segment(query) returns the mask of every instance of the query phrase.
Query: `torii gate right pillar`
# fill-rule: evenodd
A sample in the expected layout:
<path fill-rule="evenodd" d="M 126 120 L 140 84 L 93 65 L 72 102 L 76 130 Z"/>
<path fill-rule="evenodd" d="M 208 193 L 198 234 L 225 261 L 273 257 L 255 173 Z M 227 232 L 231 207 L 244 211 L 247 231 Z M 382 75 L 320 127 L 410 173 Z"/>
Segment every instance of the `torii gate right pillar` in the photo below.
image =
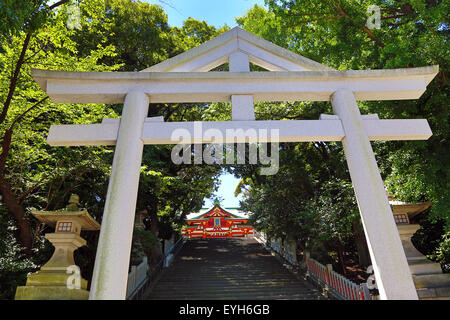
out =
<path fill-rule="evenodd" d="M 346 89 L 335 91 L 332 97 L 332 106 L 335 114 L 339 116 L 343 126 L 345 136 L 342 142 L 362 221 L 375 275 L 376 280 L 381 299 L 398 300 L 418 300 L 417 294 L 393 216 L 384 186 L 367 133 L 364 128 L 360 112 L 353 92 Z"/>

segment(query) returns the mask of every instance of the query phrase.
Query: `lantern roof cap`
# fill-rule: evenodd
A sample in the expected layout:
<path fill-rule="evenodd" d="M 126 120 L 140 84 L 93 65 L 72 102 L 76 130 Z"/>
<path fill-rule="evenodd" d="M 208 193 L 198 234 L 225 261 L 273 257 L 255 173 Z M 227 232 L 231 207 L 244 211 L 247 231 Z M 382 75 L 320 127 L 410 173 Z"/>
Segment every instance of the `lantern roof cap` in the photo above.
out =
<path fill-rule="evenodd" d="M 41 222 L 53 227 L 55 227 L 58 221 L 73 221 L 78 222 L 83 230 L 88 230 L 92 231 L 100 229 L 100 225 L 86 210 L 78 211 L 72 211 L 61 210 L 57 211 L 32 211 L 33 216 L 37 218 Z"/>

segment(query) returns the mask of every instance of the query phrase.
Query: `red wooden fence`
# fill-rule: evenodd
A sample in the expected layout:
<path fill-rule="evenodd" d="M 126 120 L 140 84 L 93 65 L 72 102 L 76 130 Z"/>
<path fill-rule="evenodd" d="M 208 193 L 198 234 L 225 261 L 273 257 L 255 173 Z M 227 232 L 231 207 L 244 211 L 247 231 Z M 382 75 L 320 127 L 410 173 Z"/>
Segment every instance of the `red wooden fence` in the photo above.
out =
<path fill-rule="evenodd" d="M 347 279 L 343 276 L 335 272 L 331 268 L 331 266 L 327 267 L 312 259 L 307 253 L 305 260 L 309 276 L 321 285 L 326 287 L 328 291 L 332 293 L 337 299 L 352 300 L 371 300 L 369 290 L 367 284 L 365 283 L 359 285 Z"/>

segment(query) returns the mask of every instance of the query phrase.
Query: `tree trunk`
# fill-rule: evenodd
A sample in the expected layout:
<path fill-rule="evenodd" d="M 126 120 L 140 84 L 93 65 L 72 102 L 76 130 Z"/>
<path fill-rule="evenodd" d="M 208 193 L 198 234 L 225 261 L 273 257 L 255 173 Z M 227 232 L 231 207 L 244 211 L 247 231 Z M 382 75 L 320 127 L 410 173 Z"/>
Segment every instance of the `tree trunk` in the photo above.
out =
<path fill-rule="evenodd" d="M 366 241 L 364 236 L 360 237 L 356 237 L 355 242 L 357 248 L 358 256 L 358 264 L 363 267 L 368 267 L 371 263 L 370 256 Z"/>
<path fill-rule="evenodd" d="M 13 216 L 17 224 L 19 232 L 19 241 L 24 248 L 24 250 L 27 256 L 31 256 L 33 243 L 33 238 L 29 221 L 25 214 L 25 210 L 24 209 L 15 196 L 11 189 L 11 186 L 5 181 L 4 177 L 0 176 L 0 191 L 3 197 L 2 202 L 7 206 L 8 210 Z"/>
<path fill-rule="evenodd" d="M 302 241 L 301 241 L 297 239 L 296 242 L 297 247 L 303 252 L 305 251 L 305 246 Z"/>
<path fill-rule="evenodd" d="M 346 267 L 344 257 L 344 246 L 340 243 L 338 243 L 337 246 L 338 256 L 339 262 L 341 266 L 342 270 L 344 276 L 346 276 Z"/>
<path fill-rule="evenodd" d="M 358 264 L 361 266 L 366 267 L 370 265 L 371 265 L 371 261 L 369 252 L 364 234 L 359 226 L 357 221 L 353 221 L 353 229 L 355 237 L 355 244 L 357 249 L 358 259 Z"/>
<path fill-rule="evenodd" d="M 150 219 L 150 230 L 157 238 L 159 233 L 159 229 L 158 220 L 157 211 L 152 208 L 148 207 L 147 208 L 147 212 Z"/>

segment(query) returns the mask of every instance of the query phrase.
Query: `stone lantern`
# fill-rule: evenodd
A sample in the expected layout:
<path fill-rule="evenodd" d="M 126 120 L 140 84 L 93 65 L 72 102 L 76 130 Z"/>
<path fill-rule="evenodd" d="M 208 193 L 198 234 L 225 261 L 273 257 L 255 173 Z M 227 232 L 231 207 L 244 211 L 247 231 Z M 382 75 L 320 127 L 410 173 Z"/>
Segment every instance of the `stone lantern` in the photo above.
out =
<path fill-rule="evenodd" d="M 413 279 L 418 295 L 419 299 L 423 300 L 428 299 L 450 299 L 450 274 L 444 274 L 439 264 L 430 260 L 416 249 L 411 240 L 412 236 L 421 226 L 410 222 L 415 216 L 429 208 L 432 202 L 409 203 L 396 200 L 390 193 L 388 197 L 400 237 Z"/>
<path fill-rule="evenodd" d="M 55 232 L 45 234 L 45 238 L 49 240 L 55 248 L 55 250 L 50 260 L 36 272 L 28 275 L 26 285 L 17 288 L 15 299 L 18 300 L 87 300 L 89 296 L 89 291 L 87 291 L 87 280 L 81 278 L 79 267 L 75 265 L 73 252 L 86 244 L 86 240 L 80 237 L 81 230 L 99 230 L 100 226 L 86 210 L 79 210 L 78 205 L 79 199 L 77 195 L 72 195 L 69 200 L 69 204 L 65 209 L 57 211 L 35 211 L 31 213 L 40 221 L 55 228 Z"/>

